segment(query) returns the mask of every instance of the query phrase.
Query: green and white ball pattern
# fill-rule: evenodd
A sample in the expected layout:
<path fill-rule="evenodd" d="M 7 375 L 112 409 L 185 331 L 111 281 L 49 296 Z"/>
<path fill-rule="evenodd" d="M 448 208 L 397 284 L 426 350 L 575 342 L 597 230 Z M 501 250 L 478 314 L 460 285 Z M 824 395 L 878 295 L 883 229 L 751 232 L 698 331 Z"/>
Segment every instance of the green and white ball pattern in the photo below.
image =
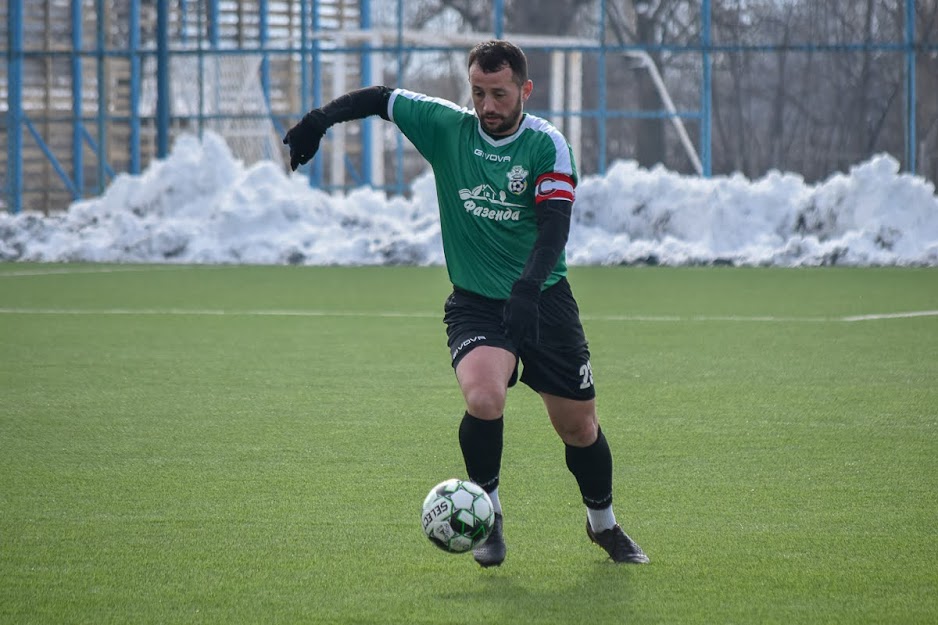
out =
<path fill-rule="evenodd" d="M 445 481 L 433 487 L 423 502 L 422 513 L 422 524 L 425 534 L 431 542 L 444 551 L 455 553 L 467 552 L 486 540 L 490 534 L 494 521 L 494 510 L 491 500 L 482 488 L 470 481 L 453 478 Z"/>

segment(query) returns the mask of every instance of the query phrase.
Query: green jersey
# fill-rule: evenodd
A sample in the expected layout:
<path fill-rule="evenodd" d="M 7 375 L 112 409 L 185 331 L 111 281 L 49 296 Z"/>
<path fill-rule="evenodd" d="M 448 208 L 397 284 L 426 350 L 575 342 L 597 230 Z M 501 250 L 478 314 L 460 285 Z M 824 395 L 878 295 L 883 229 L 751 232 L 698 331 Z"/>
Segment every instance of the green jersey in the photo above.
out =
<path fill-rule="evenodd" d="M 519 129 L 512 135 L 496 139 L 484 133 L 474 112 L 448 101 L 396 88 L 391 94 L 388 107 L 389 117 L 430 164 L 434 172 L 439 206 L 444 254 L 450 280 L 457 287 L 492 298 L 506 299 L 523 270 L 537 236 L 535 202 L 555 198 L 574 200 L 576 172 L 572 151 L 561 133 L 545 120 L 528 114 L 523 116 Z M 562 254 L 542 288 L 550 287 L 567 274 L 565 254 Z"/>

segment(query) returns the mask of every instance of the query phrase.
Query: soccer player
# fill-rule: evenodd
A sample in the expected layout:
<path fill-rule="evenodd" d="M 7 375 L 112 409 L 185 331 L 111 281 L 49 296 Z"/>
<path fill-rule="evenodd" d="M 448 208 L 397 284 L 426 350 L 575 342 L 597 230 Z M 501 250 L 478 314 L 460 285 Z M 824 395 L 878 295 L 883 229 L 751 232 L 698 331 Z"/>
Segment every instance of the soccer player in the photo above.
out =
<path fill-rule="evenodd" d="M 498 566 L 506 559 L 502 511 L 498 490 L 503 444 L 503 417 L 508 389 L 519 379 L 541 396 L 551 423 L 565 445 L 565 463 L 577 481 L 587 513 L 586 533 L 618 563 L 648 563 L 647 555 L 617 524 L 612 507 L 612 455 L 596 416 L 594 384 L 588 345 L 566 274 L 565 247 L 569 231 L 577 177 L 573 156 L 565 137 L 548 122 L 522 110 L 533 89 L 523 51 L 508 41 L 498 40 L 479 43 L 469 53 L 467 66 L 474 111 L 444 100 L 404 90 L 377 86 L 352 91 L 309 113 L 285 135 L 293 170 L 313 158 L 327 129 L 337 123 L 377 115 L 396 124 L 434 169 L 445 259 L 453 290 L 445 302 L 444 316 L 452 365 L 467 407 L 457 432 L 468 476 L 490 494 L 496 512 L 494 528 L 488 540 L 474 550 L 474 558 L 483 567 Z"/>

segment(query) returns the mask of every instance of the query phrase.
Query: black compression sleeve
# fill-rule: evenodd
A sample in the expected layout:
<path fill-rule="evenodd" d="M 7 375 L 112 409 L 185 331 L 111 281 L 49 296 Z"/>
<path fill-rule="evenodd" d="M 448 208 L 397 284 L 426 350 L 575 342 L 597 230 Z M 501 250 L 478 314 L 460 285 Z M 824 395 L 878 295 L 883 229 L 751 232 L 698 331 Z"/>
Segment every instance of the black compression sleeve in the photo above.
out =
<path fill-rule="evenodd" d="M 565 247 L 568 237 L 572 211 L 572 201 L 556 199 L 549 199 L 536 204 L 535 208 L 537 221 L 538 233 L 531 253 L 527 261 L 519 281 L 523 281 L 541 286 L 550 275 Z"/>
<path fill-rule="evenodd" d="M 339 123 L 363 118 L 373 115 L 378 115 L 388 121 L 388 102 L 392 91 L 386 86 L 373 86 L 352 91 L 343 95 L 322 107 L 320 111 L 324 117 L 326 127 Z"/>

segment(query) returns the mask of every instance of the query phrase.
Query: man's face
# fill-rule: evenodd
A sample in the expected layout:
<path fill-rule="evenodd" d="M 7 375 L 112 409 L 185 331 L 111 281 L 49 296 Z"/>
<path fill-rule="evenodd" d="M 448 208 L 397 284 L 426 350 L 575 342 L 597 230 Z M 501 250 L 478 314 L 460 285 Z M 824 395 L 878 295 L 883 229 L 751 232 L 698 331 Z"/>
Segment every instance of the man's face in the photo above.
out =
<path fill-rule="evenodd" d="M 533 88 L 533 83 L 529 80 L 520 86 L 514 81 L 511 69 L 507 64 L 496 72 L 486 73 L 474 62 L 469 69 L 469 78 L 475 111 L 485 131 L 494 136 L 506 136 L 515 132 L 519 125 L 523 109 L 523 104 L 529 96 Z"/>

